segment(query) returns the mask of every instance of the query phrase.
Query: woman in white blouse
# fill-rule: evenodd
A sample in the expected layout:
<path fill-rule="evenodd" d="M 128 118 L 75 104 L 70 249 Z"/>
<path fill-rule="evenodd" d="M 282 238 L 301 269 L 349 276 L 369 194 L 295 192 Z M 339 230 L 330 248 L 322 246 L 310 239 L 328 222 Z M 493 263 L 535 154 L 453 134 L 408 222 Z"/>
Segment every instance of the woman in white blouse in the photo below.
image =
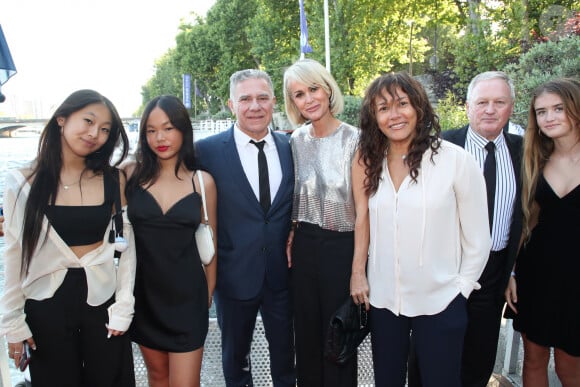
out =
<path fill-rule="evenodd" d="M 423 87 L 406 73 L 390 73 L 382 76 L 373 81 L 367 90 L 361 112 L 361 134 L 359 148 L 353 166 L 353 189 L 357 213 L 368 213 L 368 218 L 360 217 L 355 228 L 355 251 L 351 281 L 351 294 L 356 302 L 365 304 L 369 309 L 375 380 L 377 386 L 404 386 L 410 333 L 414 335 L 422 378 L 425 386 L 459 387 L 461 357 L 464 333 L 467 321 L 466 301 L 472 290 L 479 288 L 477 281 L 485 265 L 490 247 L 485 184 L 480 168 L 466 151 L 439 138 L 440 126 Z"/>
<path fill-rule="evenodd" d="M 13 171 L 7 175 L 4 196 L 6 250 L 4 254 L 5 284 L 0 304 L 0 333 L 7 338 L 10 356 L 18 366 L 30 347 L 30 372 L 34 386 L 108 386 L 129 387 L 135 385 L 131 344 L 128 335 L 124 335 L 132 321 L 134 304 L 133 291 L 135 272 L 135 254 L 132 230 L 124 211 L 119 210 L 125 201 L 123 191 L 125 177 L 109 162 L 118 143 L 122 158 L 128 153 L 128 142 L 121 119 L 111 101 L 92 90 L 80 90 L 73 93 L 58 107 L 41 134 L 38 155 L 29 167 Z M 116 265 L 117 250 L 123 251 Z"/>

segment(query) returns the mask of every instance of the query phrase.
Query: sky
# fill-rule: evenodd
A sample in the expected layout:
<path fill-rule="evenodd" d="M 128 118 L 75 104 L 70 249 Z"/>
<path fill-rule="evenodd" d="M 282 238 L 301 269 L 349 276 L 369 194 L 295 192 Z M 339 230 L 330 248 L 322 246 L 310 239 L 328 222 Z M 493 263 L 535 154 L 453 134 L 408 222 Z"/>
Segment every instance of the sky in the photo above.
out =
<path fill-rule="evenodd" d="M 190 20 L 191 11 L 204 16 L 216 0 L 164 0 L 160 1 L 124 0 L 4 0 L 0 10 L 0 22 L 17 70 L 16 74 L 2 86 L 2 92 L 7 98 L 6 102 L 0 104 L 0 117 L 48 118 L 54 110 L 69 94 L 78 89 L 91 88 L 106 96 L 114 103 L 122 117 L 131 117 L 141 104 L 141 88 L 154 73 L 154 62 L 175 45 L 175 40 L 181 20 Z"/>

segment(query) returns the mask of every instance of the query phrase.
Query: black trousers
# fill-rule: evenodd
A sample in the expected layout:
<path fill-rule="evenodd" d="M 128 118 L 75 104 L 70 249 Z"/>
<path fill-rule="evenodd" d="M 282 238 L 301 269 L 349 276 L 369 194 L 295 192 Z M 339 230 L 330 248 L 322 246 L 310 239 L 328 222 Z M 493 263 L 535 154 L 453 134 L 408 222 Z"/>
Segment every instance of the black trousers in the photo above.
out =
<path fill-rule="evenodd" d="M 357 359 L 355 355 L 347 364 L 340 366 L 323 358 L 324 346 L 331 317 L 350 294 L 350 280 L 354 242 L 354 233 L 329 231 L 308 223 L 300 223 L 295 232 L 293 244 L 291 284 L 294 312 L 296 359 L 296 368 L 299 387 L 357 387 Z"/>
<path fill-rule="evenodd" d="M 507 255 L 507 248 L 497 252 L 492 251 L 483 272 L 478 281 L 482 288 L 472 292 L 467 302 L 468 323 L 464 341 L 462 360 L 461 378 L 463 387 L 486 387 L 492 374 L 495 363 L 503 307 L 505 302 L 503 288 Z M 412 344 L 409 358 L 408 373 L 408 387 L 421 387 L 422 383 L 414 349 Z"/>
<path fill-rule="evenodd" d="M 425 385 L 432 387 L 460 387 L 460 366 L 465 329 L 467 324 L 466 299 L 459 293 L 442 312 L 432 315 L 423 315 L 412 317 L 393 314 L 389 309 L 372 307 L 369 315 L 373 356 L 373 365 L 375 381 L 375 387 L 404 387 L 407 368 L 407 359 L 409 348 L 409 332 L 413 331 L 415 348 L 425 380 Z"/>
<path fill-rule="evenodd" d="M 32 332 L 37 349 L 31 352 L 30 373 L 34 387 L 135 387 L 135 382 L 132 349 L 129 334 L 107 338 L 107 329 L 105 325 L 108 321 L 107 309 L 114 301 L 114 297 L 101 305 L 93 307 L 86 304 L 87 290 L 87 283 L 84 269 L 69 269 L 63 282 L 52 298 L 39 301 L 28 299 L 25 304 L 26 320 Z"/>

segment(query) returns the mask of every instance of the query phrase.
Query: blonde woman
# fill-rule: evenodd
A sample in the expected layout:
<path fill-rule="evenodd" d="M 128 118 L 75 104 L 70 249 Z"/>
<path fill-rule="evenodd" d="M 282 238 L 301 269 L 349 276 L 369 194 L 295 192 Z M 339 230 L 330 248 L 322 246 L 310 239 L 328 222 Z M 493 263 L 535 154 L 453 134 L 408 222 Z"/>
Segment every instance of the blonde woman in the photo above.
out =
<path fill-rule="evenodd" d="M 287 251 L 288 259 L 293 271 L 291 287 L 293 295 L 297 377 L 299 386 L 324 387 L 357 386 L 357 360 L 355 356 L 343 366 L 339 366 L 324 358 L 323 353 L 327 330 L 331 316 L 349 295 L 349 285 L 354 245 L 355 213 L 351 177 L 351 166 L 358 140 L 358 129 L 335 118 L 343 109 L 343 97 L 334 78 L 321 64 L 313 60 L 305 59 L 295 63 L 287 69 L 284 75 L 284 87 L 286 112 L 292 123 L 301 126 L 292 133 L 291 144 L 294 164 L 295 180 L 292 219 L 295 226 L 289 237 Z"/>

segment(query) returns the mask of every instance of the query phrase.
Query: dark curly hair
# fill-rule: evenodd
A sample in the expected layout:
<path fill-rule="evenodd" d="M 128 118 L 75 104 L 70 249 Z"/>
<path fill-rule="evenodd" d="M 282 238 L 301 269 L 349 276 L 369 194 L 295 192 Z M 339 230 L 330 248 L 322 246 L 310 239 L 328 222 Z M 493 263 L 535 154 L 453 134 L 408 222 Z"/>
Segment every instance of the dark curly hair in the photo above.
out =
<path fill-rule="evenodd" d="M 435 155 L 440 146 L 440 134 L 441 130 L 438 117 L 433 110 L 423 86 L 417 81 L 405 72 L 384 74 L 373 81 L 366 90 L 360 114 L 360 126 L 361 132 L 359 142 L 359 150 L 360 156 L 365 166 L 366 177 L 365 186 L 367 194 L 373 194 L 377 191 L 382 170 L 383 161 L 389 146 L 389 140 L 379 128 L 375 114 L 375 97 L 388 94 L 392 97 L 396 96 L 399 89 L 408 95 L 411 105 L 417 113 L 417 123 L 415 135 L 411 142 L 408 154 L 405 160 L 410 169 L 410 176 L 415 183 L 419 174 L 420 165 L 423 154 L 429 147 Z"/>

